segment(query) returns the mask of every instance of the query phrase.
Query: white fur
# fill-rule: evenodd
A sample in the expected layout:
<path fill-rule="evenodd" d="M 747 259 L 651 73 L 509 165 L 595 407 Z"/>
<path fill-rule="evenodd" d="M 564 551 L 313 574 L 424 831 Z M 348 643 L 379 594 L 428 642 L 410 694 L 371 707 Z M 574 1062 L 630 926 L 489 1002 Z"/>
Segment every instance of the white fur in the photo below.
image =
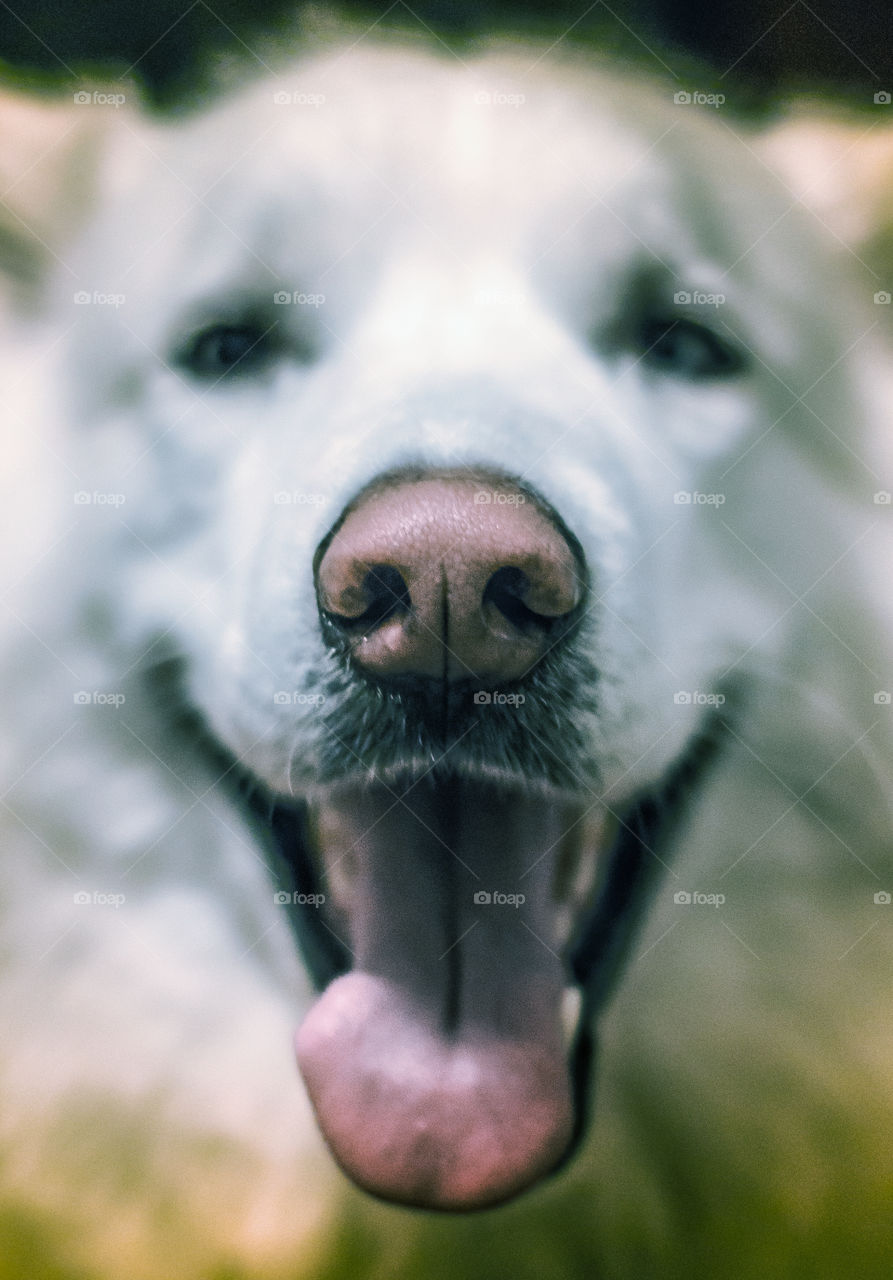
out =
<path fill-rule="evenodd" d="M 56 272 L 51 320 L 34 347 L 51 365 L 52 412 L 29 396 L 21 413 L 49 423 L 32 449 L 46 521 L 19 552 L 7 660 L 17 731 L 7 737 L 2 1071 L 8 1203 L 47 1254 L 91 1278 L 249 1276 L 312 1276 L 347 1195 L 351 1214 L 390 1251 L 381 1275 L 433 1275 L 425 1249 L 456 1274 L 882 1276 L 885 1252 L 873 1232 L 893 1170 L 889 989 L 893 912 L 872 899 L 893 884 L 889 859 L 893 710 L 874 696 L 893 687 L 884 566 L 890 564 L 890 509 L 872 498 L 893 483 L 860 390 L 873 316 L 848 296 L 845 272 L 812 222 L 761 164 L 753 138 L 602 70 L 498 53 L 468 64 L 390 48 L 321 54 L 192 122 L 151 126 L 126 114 L 113 121 L 92 224 Z M 321 730 L 317 706 L 273 701 L 325 675 L 310 568 L 314 549 L 346 502 L 377 473 L 409 461 L 508 468 L 545 494 L 580 540 L 594 575 L 592 655 L 602 675 L 600 713 L 584 724 L 614 806 L 661 776 L 693 732 L 702 708 L 674 698 L 743 677 L 750 691 L 717 773 L 678 839 L 649 924 L 606 1023 L 593 1136 L 569 1175 L 493 1216 L 433 1223 L 346 1194 L 316 1137 L 290 1051 L 308 987 L 252 837 L 205 756 L 178 743 L 140 676 L 159 657 L 185 656 L 190 696 L 227 748 L 280 791 L 312 786 Z M 736 381 L 694 384 L 654 373 L 613 341 L 643 270 L 665 264 L 673 288 L 725 294 L 709 321 L 747 346 L 752 370 Z M 187 333 L 248 296 L 265 305 L 294 342 L 316 344 L 316 362 L 285 359 L 268 378 L 205 389 L 172 367 L 172 353 Z M 723 909 L 677 906 L 676 890 L 725 894 Z M 326 295 L 321 307 L 271 305 L 277 290 Z M 72 303 L 79 290 L 125 296 L 122 306 Z M 74 504 L 75 492 L 124 495 L 120 506 Z M 76 892 L 125 895 L 120 906 L 74 903 Z M 275 93 L 324 94 L 323 105 L 275 103 Z M 723 505 L 675 503 L 678 492 L 722 494 Z M 124 695 L 117 710 L 92 694 Z M 320 498 L 276 503 L 279 492 Z"/>

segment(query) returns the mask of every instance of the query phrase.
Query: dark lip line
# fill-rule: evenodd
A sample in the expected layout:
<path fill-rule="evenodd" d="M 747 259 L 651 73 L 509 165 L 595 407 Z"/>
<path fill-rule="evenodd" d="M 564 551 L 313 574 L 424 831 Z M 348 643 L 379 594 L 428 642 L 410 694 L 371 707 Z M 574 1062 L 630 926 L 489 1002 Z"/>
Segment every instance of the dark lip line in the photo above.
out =
<path fill-rule="evenodd" d="M 345 945 L 325 924 L 319 911 L 307 901 L 323 891 L 323 883 L 310 849 L 309 826 L 309 803 L 303 800 L 274 800 L 272 811 L 267 814 L 265 824 L 271 837 L 265 841 L 272 857 L 274 874 L 280 882 L 291 885 L 305 901 L 296 903 L 288 914 L 297 943 L 316 989 L 321 992 L 336 978 L 351 969 L 351 956 Z"/>

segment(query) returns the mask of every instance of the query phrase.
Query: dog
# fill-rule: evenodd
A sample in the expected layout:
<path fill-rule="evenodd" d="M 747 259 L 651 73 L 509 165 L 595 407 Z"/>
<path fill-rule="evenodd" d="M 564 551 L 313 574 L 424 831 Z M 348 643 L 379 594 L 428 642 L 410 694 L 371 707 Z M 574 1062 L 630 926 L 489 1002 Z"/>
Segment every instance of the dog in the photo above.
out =
<path fill-rule="evenodd" d="M 377 1232 L 388 1275 L 493 1274 L 716 1275 L 886 1275 L 885 1200 L 893 1132 L 886 1009 L 890 956 L 891 644 L 884 566 L 890 543 L 889 464 L 869 406 L 871 316 L 820 228 L 765 167 L 755 139 L 706 107 L 593 64 L 498 48 L 469 62 L 386 42 L 321 49 L 195 118 L 156 124 L 110 108 L 90 216 L 46 273 L 37 395 L 13 416 L 38 458 L 12 488 L 54 516 L 9 586 L 8 680 L 16 727 L 7 765 L 3 999 L 10 1023 L 4 1055 L 10 1249 L 84 1276 L 316 1275 L 342 1255 L 345 1274 L 373 1274 L 332 1233 Z"/>

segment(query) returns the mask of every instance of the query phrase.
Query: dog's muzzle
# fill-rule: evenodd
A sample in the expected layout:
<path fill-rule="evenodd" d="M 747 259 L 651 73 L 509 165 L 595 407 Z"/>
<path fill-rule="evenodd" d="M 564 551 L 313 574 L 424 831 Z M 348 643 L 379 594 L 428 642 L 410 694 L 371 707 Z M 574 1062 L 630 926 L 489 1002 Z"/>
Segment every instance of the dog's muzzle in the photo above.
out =
<path fill-rule="evenodd" d="M 546 502 L 502 473 L 405 471 L 378 479 L 347 507 L 317 551 L 315 566 L 322 632 L 345 692 L 342 713 L 358 702 L 365 714 L 353 738 L 349 714 L 329 721 L 338 737 L 341 763 L 307 803 L 277 800 L 269 824 L 283 882 L 295 885 L 293 922 L 311 972 L 322 992 L 296 1036 L 297 1058 L 322 1130 L 337 1161 L 356 1183 L 386 1200 L 433 1209 L 466 1210 L 503 1203 L 565 1163 L 585 1128 L 592 1020 L 614 984 L 657 865 L 653 840 L 706 754 L 699 745 L 675 768 L 660 797 L 632 798 L 624 814 L 614 815 L 583 785 L 556 784 L 529 760 L 582 754 L 569 725 L 584 688 L 556 700 L 550 665 L 563 649 L 570 655 L 587 600 L 587 572 L 580 545 Z M 570 1031 L 562 1018 L 567 989 L 583 992 L 582 1014 Z M 500 702 L 533 690 L 536 714 L 513 716 Z M 496 743 L 504 754 L 492 771 L 486 754 Z"/>
<path fill-rule="evenodd" d="M 317 816 L 316 840 L 335 902 L 331 917 L 349 939 L 351 970 L 331 983 L 302 1026 L 296 1043 L 302 1071 L 326 1138 L 343 1167 L 363 1186 L 389 1198 L 438 1208 L 472 1207 L 504 1199 L 554 1166 L 567 1146 L 573 1125 L 573 1107 L 560 1019 L 564 978 L 557 952 L 550 851 L 567 840 L 561 805 L 465 779 L 448 785 L 440 778 L 408 778 L 400 788 L 355 783 L 334 788 Z M 514 689 L 570 628 L 586 591 L 581 551 L 544 503 L 500 473 L 400 472 L 377 481 L 347 508 L 316 556 L 316 580 L 323 627 L 361 679 L 423 687 L 448 718 L 449 692 L 461 684 L 486 693 Z"/>

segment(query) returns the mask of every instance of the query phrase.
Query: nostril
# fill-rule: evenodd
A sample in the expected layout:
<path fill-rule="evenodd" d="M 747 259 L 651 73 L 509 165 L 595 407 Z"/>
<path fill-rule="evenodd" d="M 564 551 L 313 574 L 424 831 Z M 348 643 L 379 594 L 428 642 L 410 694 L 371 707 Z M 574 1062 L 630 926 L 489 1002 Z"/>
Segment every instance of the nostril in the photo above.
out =
<path fill-rule="evenodd" d="M 343 627 L 367 631 L 375 629 L 392 616 L 408 611 L 411 604 L 409 589 L 401 573 L 396 567 L 386 564 L 372 565 L 362 578 L 359 595 L 364 607 L 359 611 L 347 612 L 337 608 L 327 610 L 329 618 Z"/>
<path fill-rule="evenodd" d="M 538 594 L 534 589 L 530 578 L 525 571 L 515 566 L 504 566 L 491 575 L 485 588 L 482 601 L 485 613 L 494 607 L 517 631 L 528 632 L 532 630 L 549 631 L 557 622 L 566 620 L 567 613 L 571 612 L 574 602 L 569 599 L 565 602 L 569 608 L 560 612 L 539 612 L 526 602 L 530 599 L 536 599 Z"/>
<path fill-rule="evenodd" d="M 530 589 L 530 582 L 524 570 L 514 567 L 503 567 L 496 571 L 489 579 L 484 591 L 483 604 L 486 612 L 487 606 L 495 607 L 517 630 L 526 630 L 545 621 L 523 602 Z"/>

